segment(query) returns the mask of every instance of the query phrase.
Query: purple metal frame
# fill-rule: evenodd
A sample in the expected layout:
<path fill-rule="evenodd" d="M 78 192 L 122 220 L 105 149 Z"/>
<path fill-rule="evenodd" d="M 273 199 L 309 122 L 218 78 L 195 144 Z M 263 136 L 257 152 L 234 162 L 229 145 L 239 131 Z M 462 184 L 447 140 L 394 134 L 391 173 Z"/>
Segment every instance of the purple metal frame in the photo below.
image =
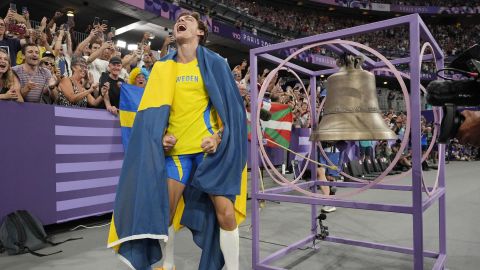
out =
<path fill-rule="evenodd" d="M 410 64 L 411 79 L 410 83 L 412 132 L 412 185 L 402 185 L 378 184 L 372 188 L 377 189 L 403 191 L 410 191 L 412 195 L 412 205 L 403 205 L 383 204 L 341 199 L 324 199 L 304 196 L 284 194 L 292 189 L 288 187 L 278 187 L 259 192 L 259 177 L 258 170 L 251 169 L 252 189 L 251 193 L 252 199 L 252 268 L 256 270 L 281 270 L 282 268 L 270 266 L 270 263 L 305 245 L 314 241 L 317 233 L 316 224 L 317 210 L 316 206 L 320 204 L 349 208 L 398 213 L 409 214 L 413 216 L 413 248 L 348 239 L 330 236 L 325 241 L 413 255 L 413 270 L 420 270 L 424 269 L 424 257 L 435 258 L 434 270 L 444 269 L 446 264 L 445 166 L 444 155 L 444 145 L 439 145 L 439 168 L 440 172 L 439 187 L 430 197 L 422 198 L 424 189 L 421 181 L 422 173 L 421 169 L 420 120 L 421 113 L 420 102 L 420 38 L 431 43 L 437 60 L 437 68 L 443 68 L 444 55 L 439 46 L 418 14 L 413 14 L 392 19 L 327 33 L 299 39 L 250 50 L 251 85 L 257 85 L 257 57 L 279 64 L 283 60 L 269 54 L 277 50 L 294 47 L 300 47 L 306 45 L 329 40 L 337 39 L 402 25 L 409 25 L 410 47 L 410 56 L 393 60 L 394 64 L 406 63 Z M 260 258 L 259 237 L 260 226 L 259 209 L 259 200 L 267 200 L 307 204 L 311 204 L 311 234 L 305 238 L 282 249 L 262 259 Z M 423 250 L 423 212 L 438 200 L 439 204 L 439 252 Z M 286 66 L 298 72 L 310 76 L 310 83 L 316 90 L 316 75 L 335 73 L 336 69 L 328 69 L 316 71 L 312 71 L 289 62 Z M 257 140 L 252 140 L 250 153 L 255 153 L 250 156 L 252 168 L 259 168 L 258 144 Z M 257 91 L 251 91 L 251 115 L 256 115 L 257 106 L 256 102 L 258 95 Z M 361 183 L 334 183 L 338 187 L 358 188 L 366 185 Z M 304 188 L 312 187 L 315 192 L 316 183 L 329 184 L 315 180 L 315 181 L 296 184 Z M 257 119 L 252 116 L 252 138 L 257 138 Z M 353 53 L 359 53 L 354 48 L 347 46 L 334 47 L 337 54 L 339 49 Z M 367 66 L 376 68 L 385 66 L 383 62 L 378 62 L 368 59 Z M 316 177 L 316 166 L 311 163 L 310 168 L 312 177 Z M 315 107 L 316 96 L 311 96 L 311 107 Z M 424 56 L 422 60 L 428 60 L 433 58 L 432 54 Z M 312 147 L 312 156 L 316 157 L 316 147 Z M 311 119 L 316 119 L 315 109 Z M 316 128 L 317 123 L 313 122 L 311 127 Z M 315 95 L 315 91 L 310 92 Z"/>

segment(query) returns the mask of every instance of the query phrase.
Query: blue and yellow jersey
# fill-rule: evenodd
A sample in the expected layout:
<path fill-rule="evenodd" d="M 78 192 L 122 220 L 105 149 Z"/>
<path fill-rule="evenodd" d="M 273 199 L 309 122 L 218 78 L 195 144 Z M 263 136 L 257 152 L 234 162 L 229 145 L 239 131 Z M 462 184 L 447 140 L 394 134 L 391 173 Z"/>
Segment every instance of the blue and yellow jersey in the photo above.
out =
<path fill-rule="evenodd" d="M 218 131 L 219 127 L 217 115 L 210 100 L 201 75 L 197 59 L 186 64 L 176 63 L 177 71 L 175 89 L 171 107 L 167 133 L 171 134 L 176 137 L 177 141 L 173 149 L 166 155 L 179 155 L 192 154 L 202 152 L 201 143 L 203 138 L 208 137 Z"/>

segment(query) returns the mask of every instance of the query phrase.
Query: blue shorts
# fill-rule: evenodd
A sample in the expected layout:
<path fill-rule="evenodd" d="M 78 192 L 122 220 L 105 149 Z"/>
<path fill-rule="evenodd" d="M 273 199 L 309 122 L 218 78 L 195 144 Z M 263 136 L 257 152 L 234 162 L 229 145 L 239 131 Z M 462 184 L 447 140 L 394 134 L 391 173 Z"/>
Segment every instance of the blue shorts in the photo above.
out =
<path fill-rule="evenodd" d="M 326 152 L 327 157 L 331 160 L 334 165 L 339 166 L 339 162 L 340 154 L 339 152 Z M 333 170 L 329 168 L 326 168 L 326 170 L 325 174 L 331 176 L 337 177 L 340 175 L 339 172 L 340 171 Z M 330 165 L 319 151 L 318 152 L 318 162 L 323 164 Z"/>
<path fill-rule="evenodd" d="M 197 168 L 203 160 L 205 156 L 205 153 L 201 153 L 181 155 L 167 156 L 165 157 L 167 173 L 167 177 L 175 180 L 185 185 L 186 185 L 194 168 Z"/>

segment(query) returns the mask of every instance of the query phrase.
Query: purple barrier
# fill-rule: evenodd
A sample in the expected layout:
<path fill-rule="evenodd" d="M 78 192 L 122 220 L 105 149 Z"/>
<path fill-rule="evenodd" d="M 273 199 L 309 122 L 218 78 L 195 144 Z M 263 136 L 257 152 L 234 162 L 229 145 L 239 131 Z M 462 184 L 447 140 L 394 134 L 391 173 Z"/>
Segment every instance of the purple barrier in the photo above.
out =
<path fill-rule="evenodd" d="M 284 150 L 280 148 L 275 148 L 267 147 L 265 148 L 268 156 L 272 162 L 275 166 L 278 166 L 284 163 Z M 250 160 L 251 159 L 247 159 L 247 165 L 248 169 L 251 169 Z M 248 153 L 248 156 L 250 156 L 250 149 L 248 148 L 247 153 Z M 250 147 L 250 140 L 248 143 L 248 147 L 249 147 Z M 262 167 L 263 167 L 261 163 L 260 165 Z M 260 154 L 259 157 L 260 159 Z"/>
<path fill-rule="evenodd" d="M 0 102 L 0 125 L 2 129 L 0 136 L 0 162 L 1 166 L 0 179 L 1 184 L 0 193 L 0 219 L 10 212 L 16 210 L 25 209 L 30 211 L 40 218 L 42 222 L 49 224 L 56 222 L 56 217 L 50 214 L 56 212 L 55 187 L 54 130 L 53 107 L 34 104 L 21 104 L 13 102 Z"/>
<path fill-rule="evenodd" d="M 0 135 L 0 163 L 2 167 L 0 178 L 2 186 L 0 190 L 0 219 L 13 210 L 26 209 L 39 217 L 43 224 L 51 224 L 106 213 L 112 211 L 115 197 L 115 192 L 123 160 L 123 150 L 118 119 L 103 110 L 69 108 L 27 103 L 0 102 L 0 123 L 3 131 Z M 310 134 L 310 129 L 292 129 L 290 150 L 304 154 L 308 152 L 310 143 L 308 139 Z M 285 162 L 285 151 L 279 148 L 267 148 L 267 153 L 275 166 Z M 339 149 L 349 157 L 355 156 L 355 147 L 350 143 Z M 288 162 L 295 158 L 294 154 L 288 156 Z"/>
<path fill-rule="evenodd" d="M 123 150 L 118 119 L 103 110 L 75 109 L 37 104 L 0 102 L 0 123 L 3 131 L 0 135 L 0 146 L 2 150 L 0 161 L 2 168 L 0 175 L 2 186 L 0 190 L 0 219 L 13 210 L 26 209 L 39 217 L 43 224 L 51 224 L 109 212 L 113 209 L 116 187 L 123 159 Z"/>
<path fill-rule="evenodd" d="M 3 131 L 0 135 L 0 163 L 2 167 L 0 178 L 2 186 L 0 190 L 0 219 L 10 212 L 21 209 L 27 210 L 39 217 L 43 224 L 53 224 L 95 215 L 111 212 L 115 198 L 115 193 L 123 160 L 123 149 L 118 119 L 104 110 L 70 108 L 28 103 L 0 102 L 0 125 Z M 267 148 L 267 152 L 274 165 L 281 165 L 284 161 L 284 151 L 279 148 Z"/>
<path fill-rule="evenodd" d="M 308 128 L 292 128 L 290 147 L 291 150 L 295 152 L 300 153 L 304 155 L 307 155 L 310 145 L 311 144 L 309 140 L 310 134 L 310 129 Z M 288 163 L 290 164 L 292 160 L 298 159 L 296 160 L 302 159 L 292 154 L 288 154 Z"/>

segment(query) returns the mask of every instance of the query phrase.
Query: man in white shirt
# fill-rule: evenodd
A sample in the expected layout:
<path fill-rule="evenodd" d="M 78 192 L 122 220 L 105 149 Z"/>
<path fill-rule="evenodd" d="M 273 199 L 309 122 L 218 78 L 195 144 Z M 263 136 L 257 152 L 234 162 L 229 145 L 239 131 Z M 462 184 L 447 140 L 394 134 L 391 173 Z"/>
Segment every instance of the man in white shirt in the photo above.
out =
<path fill-rule="evenodd" d="M 109 63 L 113 49 L 112 51 L 113 46 L 111 41 L 105 42 L 95 41 L 90 44 L 91 50 L 91 54 L 89 57 L 85 56 L 88 64 L 88 71 L 92 74 L 94 83 L 98 83 L 102 73 L 107 71 Z"/>

